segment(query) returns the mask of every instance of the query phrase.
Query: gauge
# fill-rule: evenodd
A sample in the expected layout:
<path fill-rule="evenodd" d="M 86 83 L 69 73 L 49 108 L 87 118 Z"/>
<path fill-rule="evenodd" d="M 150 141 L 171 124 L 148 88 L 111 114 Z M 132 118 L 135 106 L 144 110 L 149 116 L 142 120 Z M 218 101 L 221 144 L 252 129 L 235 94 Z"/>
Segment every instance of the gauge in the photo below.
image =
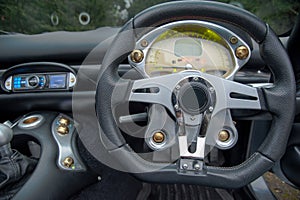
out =
<path fill-rule="evenodd" d="M 217 76 L 221 76 L 225 77 L 234 70 L 235 64 L 232 52 L 224 39 L 215 32 L 205 27 L 198 25 L 187 24 L 185 25 L 181 25 L 165 31 L 156 38 L 148 50 L 145 62 L 145 72 L 151 77 L 180 72 L 184 70 L 198 70 L 202 72 L 209 73 Z"/>

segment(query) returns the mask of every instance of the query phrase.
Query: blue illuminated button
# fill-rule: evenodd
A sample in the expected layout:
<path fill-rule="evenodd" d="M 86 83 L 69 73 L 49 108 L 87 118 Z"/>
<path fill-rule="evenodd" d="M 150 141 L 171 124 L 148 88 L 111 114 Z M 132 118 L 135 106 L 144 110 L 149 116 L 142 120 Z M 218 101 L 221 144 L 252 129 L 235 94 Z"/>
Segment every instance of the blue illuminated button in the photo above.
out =
<path fill-rule="evenodd" d="M 24 77 L 22 77 L 17 76 L 13 78 L 14 84 L 13 85 L 15 89 L 21 89 L 21 87 L 22 89 L 21 82 L 23 78 Z"/>
<path fill-rule="evenodd" d="M 39 80 L 39 86 L 43 87 L 45 84 L 45 78 L 43 76 L 39 77 L 40 82 Z"/>

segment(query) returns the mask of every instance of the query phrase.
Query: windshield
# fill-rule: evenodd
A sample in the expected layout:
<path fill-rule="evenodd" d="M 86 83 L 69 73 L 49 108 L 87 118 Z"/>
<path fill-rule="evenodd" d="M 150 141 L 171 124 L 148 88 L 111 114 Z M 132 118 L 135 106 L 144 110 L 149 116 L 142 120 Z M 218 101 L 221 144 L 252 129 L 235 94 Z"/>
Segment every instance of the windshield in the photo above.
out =
<path fill-rule="evenodd" d="M 28 34 L 33 34 L 56 31 L 78 31 L 93 30 L 100 27 L 107 26 L 121 26 L 129 19 L 142 10 L 158 3 L 166 2 L 166 0 L 113 0 L 109 1 L 105 0 L 92 0 L 88 1 L 82 0 L 55 0 L 51 1 L 47 0 L 33 0 L 29 1 L 21 0 L 0 0 L 0 27 L 2 34 L 13 32 Z M 268 23 L 279 34 L 283 34 L 291 29 L 299 12 L 300 5 L 300 1 L 296 0 L 239 0 L 235 1 L 225 0 L 220 1 L 241 7 L 252 12 Z"/>

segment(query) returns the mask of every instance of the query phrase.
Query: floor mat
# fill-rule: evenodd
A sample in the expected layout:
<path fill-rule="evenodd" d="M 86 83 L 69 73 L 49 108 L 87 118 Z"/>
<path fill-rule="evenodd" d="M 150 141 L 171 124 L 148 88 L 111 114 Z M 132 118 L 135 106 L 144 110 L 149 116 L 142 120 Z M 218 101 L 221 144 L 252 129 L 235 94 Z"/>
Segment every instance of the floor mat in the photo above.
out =
<path fill-rule="evenodd" d="M 71 198 L 70 200 L 131 200 L 135 199 L 139 192 L 142 188 L 142 183 L 134 178 L 130 175 L 126 173 L 115 171 L 111 171 L 103 174 L 101 181 L 98 182 L 86 188 L 78 194 Z"/>
<path fill-rule="evenodd" d="M 227 190 L 215 188 L 199 186 L 195 185 L 177 184 L 152 184 L 144 183 L 143 188 L 140 192 L 137 197 L 137 200 L 177 200 L 181 199 L 188 200 L 206 200 L 210 199 L 217 200 L 232 200 L 234 199 L 230 193 Z"/>
<path fill-rule="evenodd" d="M 119 172 L 114 172 L 116 173 L 106 174 L 102 180 L 97 183 L 92 185 L 70 199 L 73 200 L 113 200 L 117 199 L 128 200 L 180 200 L 182 199 L 187 200 L 233 200 L 233 197 L 227 190 L 223 189 L 200 186 L 195 185 L 177 184 L 158 184 L 142 183 L 135 179 L 131 176 L 127 174 Z"/>

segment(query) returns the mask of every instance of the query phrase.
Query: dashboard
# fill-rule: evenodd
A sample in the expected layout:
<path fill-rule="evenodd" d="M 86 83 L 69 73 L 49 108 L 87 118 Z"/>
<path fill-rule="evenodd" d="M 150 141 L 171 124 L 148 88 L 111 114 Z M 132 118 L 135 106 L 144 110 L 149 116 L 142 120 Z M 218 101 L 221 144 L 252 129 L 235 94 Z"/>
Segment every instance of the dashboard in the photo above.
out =
<path fill-rule="evenodd" d="M 27 112 L 33 110 L 48 109 L 72 112 L 72 97 L 75 89 L 82 100 L 82 106 L 94 103 L 89 101 L 95 92 L 95 86 L 103 58 L 115 35 L 121 29 L 107 27 L 92 31 L 76 33 L 66 32 L 56 32 L 37 35 L 0 35 L 0 74 L 1 78 L 0 101 L 4 106 L 1 111 L 8 113 L 2 120 L 15 118 L 19 112 Z M 135 49 L 143 52 L 143 58 L 141 62 L 133 62 L 131 55 L 119 66 L 119 75 L 134 79 L 141 78 L 140 73 L 145 77 L 162 75 L 166 73 L 175 73 L 183 70 L 182 66 L 186 66 L 190 71 L 190 63 L 194 69 L 231 79 L 244 83 L 268 83 L 270 79 L 270 73 L 261 60 L 256 45 L 245 60 L 237 58 L 235 50 L 241 45 L 252 46 L 251 40 L 232 33 L 230 28 L 226 29 L 207 22 L 195 23 L 195 21 L 189 20 L 154 29 L 139 39 L 136 44 Z M 25 75 L 25 81 L 29 81 L 29 77 L 36 76 L 42 81 L 40 75 L 46 77 L 46 82 L 43 88 L 29 86 L 29 82 L 25 82 L 27 89 L 18 89 L 19 85 L 17 80 L 14 88 L 15 82 L 13 78 L 17 78 Z M 186 47 L 198 45 L 198 51 L 192 52 Z M 153 57 L 159 47 L 162 57 Z M 4 83 L 11 77 L 11 88 Z M 231 37 L 239 39 L 236 44 L 232 44 Z M 170 40 L 175 41 L 170 46 L 166 45 Z M 213 48 L 219 48 L 219 52 L 212 52 Z M 73 74 L 76 78 L 75 82 L 71 83 Z M 54 74 L 61 75 L 52 79 Z M 240 33 L 236 29 L 234 33 Z M 22 101 L 16 101 L 19 97 Z M 88 56 L 88 60 L 84 59 Z M 172 63 L 174 59 L 176 63 Z"/>

